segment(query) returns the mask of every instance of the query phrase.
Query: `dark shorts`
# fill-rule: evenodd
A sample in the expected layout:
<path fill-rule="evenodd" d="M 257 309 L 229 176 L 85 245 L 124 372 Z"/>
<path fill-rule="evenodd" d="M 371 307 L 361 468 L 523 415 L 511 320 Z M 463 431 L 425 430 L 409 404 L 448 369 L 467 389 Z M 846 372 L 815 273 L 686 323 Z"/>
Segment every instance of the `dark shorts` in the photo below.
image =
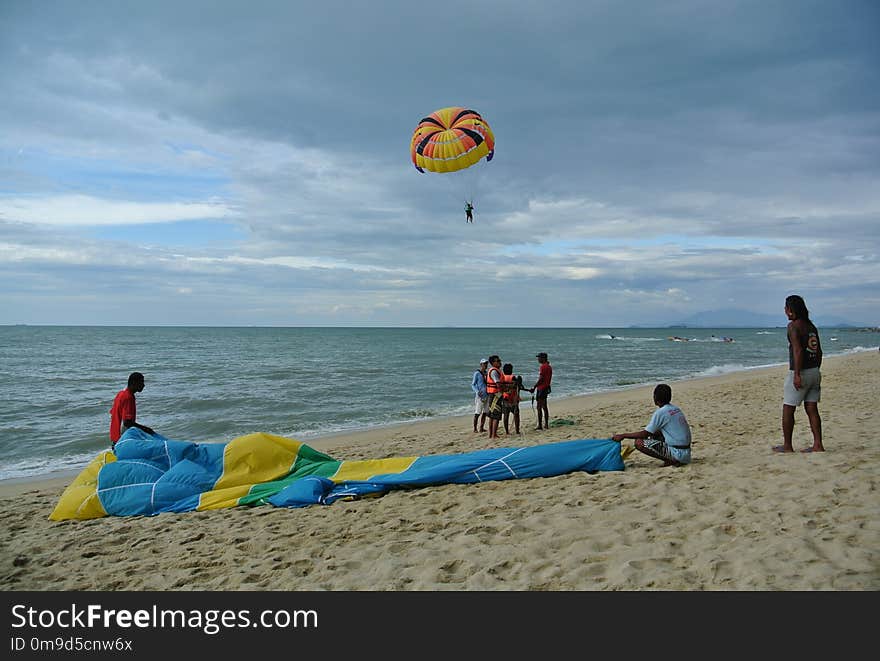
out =
<path fill-rule="evenodd" d="M 508 413 L 517 412 L 519 409 L 519 404 L 512 402 L 509 400 L 502 400 L 502 413 Z"/>
<path fill-rule="evenodd" d="M 503 399 L 500 393 L 495 394 L 490 394 L 487 409 L 487 416 L 494 420 L 501 420 L 503 411 L 502 410 L 502 405 Z"/>
<path fill-rule="evenodd" d="M 551 388 L 549 387 L 545 389 L 535 389 L 535 395 L 536 399 L 546 399 L 551 392 Z"/>

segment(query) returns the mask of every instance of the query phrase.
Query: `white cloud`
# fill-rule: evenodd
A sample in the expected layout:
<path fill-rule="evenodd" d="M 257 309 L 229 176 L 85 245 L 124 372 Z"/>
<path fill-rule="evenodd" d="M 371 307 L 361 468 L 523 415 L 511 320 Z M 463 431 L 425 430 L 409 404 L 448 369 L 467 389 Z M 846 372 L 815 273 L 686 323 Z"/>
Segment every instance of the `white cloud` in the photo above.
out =
<path fill-rule="evenodd" d="M 239 216 L 239 212 L 221 201 L 189 202 L 144 202 L 109 200 L 83 195 L 61 195 L 37 198 L 0 198 L 0 218 L 9 221 L 33 224 L 73 227 L 92 226 L 117 226 L 197 220 L 232 218 Z"/>

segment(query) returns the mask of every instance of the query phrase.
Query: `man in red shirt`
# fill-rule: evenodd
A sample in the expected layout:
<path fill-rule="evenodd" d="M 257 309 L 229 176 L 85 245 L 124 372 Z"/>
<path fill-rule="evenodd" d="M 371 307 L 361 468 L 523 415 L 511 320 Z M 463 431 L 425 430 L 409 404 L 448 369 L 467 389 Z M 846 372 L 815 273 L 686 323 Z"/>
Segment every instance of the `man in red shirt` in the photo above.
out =
<path fill-rule="evenodd" d="M 110 425 L 110 433 L 111 447 L 114 447 L 124 431 L 130 427 L 136 427 L 151 435 L 155 433 L 151 428 L 136 422 L 136 404 L 135 393 L 143 391 L 145 384 L 143 373 L 134 372 L 129 375 L 127 387 L 117 393 L 110 411 L 111 420 Z"/>
<path fill-rule="evenodd" d="M 549 362 L 547 352 L 541 352 L 536 355 L 539 363 L 539 374 L 538 379 L 534 386 L 529 390 L 535 394 L 537 409 L 537 425 L 536 430 L 545 429 L 549 429 L 549 412 L 547 404 L 547 398 L 551 390 L 552 372 L 552 367 Z"/>

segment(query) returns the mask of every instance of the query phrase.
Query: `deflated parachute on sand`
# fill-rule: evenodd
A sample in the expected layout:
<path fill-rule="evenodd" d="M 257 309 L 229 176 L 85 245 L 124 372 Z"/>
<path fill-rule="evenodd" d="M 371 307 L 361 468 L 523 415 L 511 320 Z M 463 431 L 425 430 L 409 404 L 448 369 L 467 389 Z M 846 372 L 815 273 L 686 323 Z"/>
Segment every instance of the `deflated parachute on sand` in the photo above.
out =
<path fill-rule="evenodd" d="M 337 460 L 293 439 L 264 433 L 249 434 L 225 443 L 196 443 L 169 439 L 133 428 L 127 430 L 115 447 L 115 453 L 107 450 L 94 459 L 62 494 L 50 520 L 87 519 L 111 515 L 120 516 L 143 515 L 268 504 L 279 507 L 301 507 L 385 493 L 390 490 L 452 483 L 465 484 L 485 481 L 554 476 L 576 471 L 611 471 L 624 469 L 621 445 L 608 439 L 586 439 L 515 448 L 498 448 L 451 455 L 419 456 L 352 461 Z M 623 448 L 624 457 L 631 448 Z"/>

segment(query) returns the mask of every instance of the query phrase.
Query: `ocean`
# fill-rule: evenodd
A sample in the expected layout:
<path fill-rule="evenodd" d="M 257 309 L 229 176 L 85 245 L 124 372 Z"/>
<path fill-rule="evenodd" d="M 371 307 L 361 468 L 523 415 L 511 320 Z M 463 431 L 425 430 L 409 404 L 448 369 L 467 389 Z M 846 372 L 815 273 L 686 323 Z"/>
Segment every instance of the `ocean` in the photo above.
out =
<path fill-rule="evenodd" d="M 787 363 L 785 328 L 556 328 L 349 328 L 0 326 L 0 479 L 36 478 L 84 467 L 99 451 L 108 448 L 109 409 L 116 393 L 126 385 L 129 372 L 144 372 L 147 387 L 138 396 L 138 421 L 173 439 L 202 442 L 222 442 L 257 430 L 308 441 L 322 436 L 472 412 L 473 395 L 469 384 L 480 359 L 498 353 L 530 387 L 539 373 L 535 353 L 547 351 L 554 371 L 552 399 Z M 877 349 L 880 335 L 866 331 L 819 328 L 825 355 Z M 676 335 L 688 341 L 669 340 Z"/>

